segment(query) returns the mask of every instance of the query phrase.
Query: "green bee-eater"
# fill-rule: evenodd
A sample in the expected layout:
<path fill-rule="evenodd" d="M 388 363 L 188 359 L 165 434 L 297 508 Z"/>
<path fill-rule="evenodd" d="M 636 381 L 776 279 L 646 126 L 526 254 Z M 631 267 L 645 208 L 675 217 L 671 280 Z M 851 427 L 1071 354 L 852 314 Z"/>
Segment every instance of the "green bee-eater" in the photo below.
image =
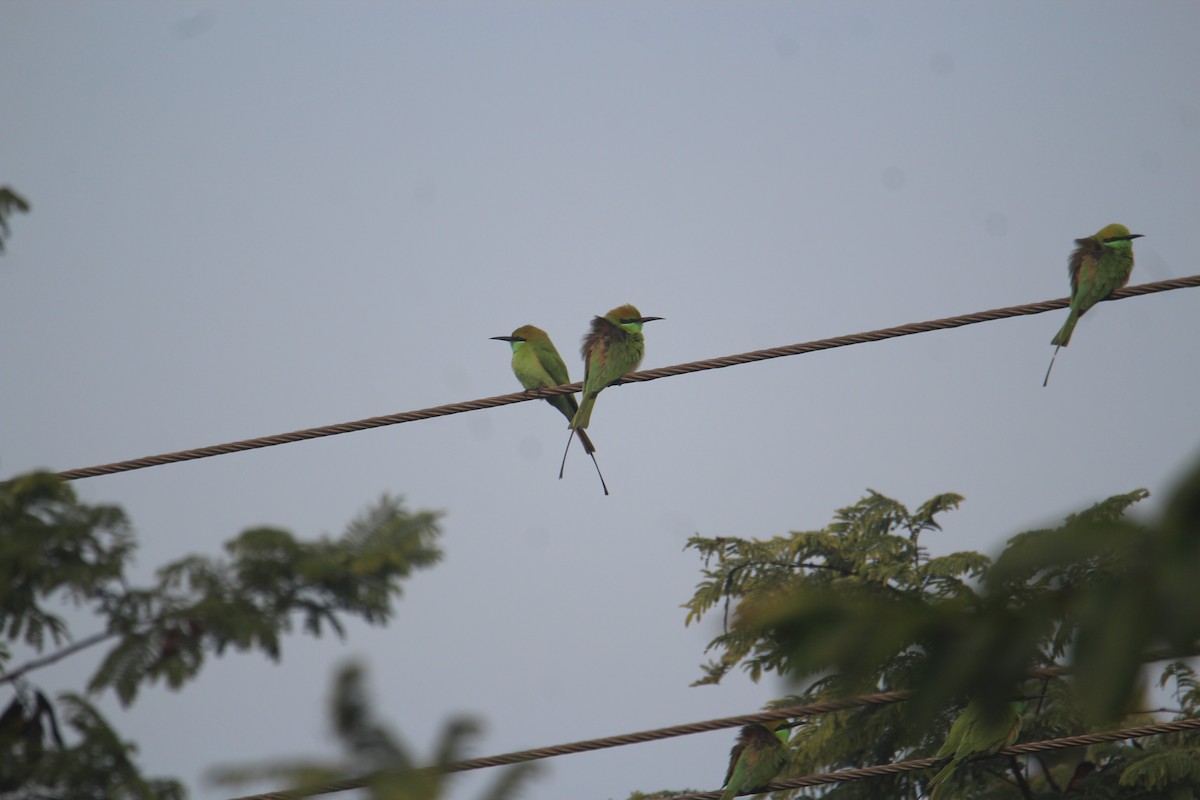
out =
<path fill-rule="evenodd" d="M 729 765 L 723 786 L 722 800 L 729 800 L 741 794 L 752 792 L 769 784 L 782 770 L 788 760 L 786 745 L 790 732 L 785 720 L 774 724 L 753 724 L 741 728 L 737 741 L 731 751 Z"/>
<path fill-rule="evenodd" d="M 1019 735 L 1021 726 L 1021 714 L 1025 706 L 1024 702 L 1013 702 L 1008 705 L 1004 713 L 997 720 L 987 721 L 982 717 L 979 707 L 971 702 L 952 725 L 947 739 L 935 755 L 936 759 L 952 758 L 929 782 L 930 800 L 936 800 L 948 779 L 952 777 L 963 764 L 975 757 L 998 751 L 1014 743 Z"/>
<path fill-rule="evenodd" d="M 1059 349 L 1068 346 L 1077 321 L 1094 305 L 1128 283 L 1134 264 L 1132 239 L 1141 238 L 1142 234 L 1131 234 L 1125 226 L 1118 224 L 1109 224 L 1092 236 L 1075 240 L 1077 246 L 1069 258 L 1071 296 L 1068 318 L 1051 342 L 1056 348 L 1042 386 L 1048 384 L 1048 378 Z"/>
<path fill-rule="evenodd" d="M 571 383 L 566 365 L 546 332 L 532 325 L 525 325 L 514 330 L 510 336 L 490 337 L 494 339 L 511 343 L 512 351 L 512 369 L 518 380 L 527 391 L 563 385 Z M 573 394 L 561 394 L 544 398 L 571 422 L 579 408 Z M 594 454 L 596 448 L 585 431 L 576 431 L 587 454 L 592 457 L 606 495 L 608 491 Z"/>
<path fill-rule="evenodd" d="M 587 428 L 595 399 L 603 389 L 618 382 L 627 373 L 636 370 L 644 355 L 644 338 L 641 332 L 644 323 L 663 318 L 642 316 L 635 306 L 627 304 L 613 309 L 603 316 L 594 317 L 588 334 L 584 337 L 581 350 L 584 361 L 584 374 L 582 398 L 570 424 L 573 433 L 581 433 Z M 571 441 L 570 437 L 563 458 L 563 466 Z"/>

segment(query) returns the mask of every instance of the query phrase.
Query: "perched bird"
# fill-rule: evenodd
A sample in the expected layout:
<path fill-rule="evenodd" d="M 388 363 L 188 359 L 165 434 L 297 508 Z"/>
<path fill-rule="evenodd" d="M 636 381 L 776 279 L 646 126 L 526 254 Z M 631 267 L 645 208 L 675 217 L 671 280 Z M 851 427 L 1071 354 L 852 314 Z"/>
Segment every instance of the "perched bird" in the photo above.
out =
<path fill-rule="evenodd" d="M 527 391 L 563 385 L 571 382 L 566 365 L 546 332 L 532 325 L 524 325 L 513 331 L 512 335 L 492 337 L 491 339 L 510 342 L 512 350 L 512 369 L 518 380 Z M 579 408 L 574 394 L 561 394 L 543 398 L 550 404 L 560 411 L 570 423 Z M 586 453 L 592 457 L 606 495 L 608 491 L 594 454 L 595 447 L 585 431 L 581 430 L 576 432 Z"/>
<path fill-rule="evenodd" d="M 948 737 L 934 757 L 938 759 L 952 758 L 929 782 L 930 800 L 936 800 L 945 785 L 945 781 L 955 774 L 962 765 L 974 757 L 994 752 L 1014 743 L 1019 735 L 1021 724 L 1021 714 L 1025 706 L 1024 702 L 1011 702 L 998 720 L 988 721 L 983 718 L 977 705 L 971 702 L 951 726 Z"/>
<path fill-rule="evenodd" d="M 1127 283 L 1134 265 L 1132 240 L 1144 236 L 1140 234 L 1131 234 L 1125 226 L 1111 223 L 1092 236 L 1075 240 L 1077 246 L 1069 258 L 1071 296 L 1068 318 L 1051 342 L 1056 348 L 1042 386 L 1047 385 L 1050 372 L 1059 349 L 1068 346 L 1077 321 L 1093 306 Z"/>
<path fill-rule="evenodd" d="M 588 334 L 584 337 L 581 352 L 585 363 L 582 398 L 570 424 L 573 433 L 578 433 L 587 428 L 595 399 L 603 389 L 618 382 L 626 373 L 636 370 L 644 355 L 644 339 L 641 331 L 644 323 L 663 318 L 642 316 L 635 306 L 627 304 L 613 309 L 603 316 L 594 317 Z M 564 451 L 563 464 L 565 465 L 566 451 Z M 569 437 L 566 450 L 571 446 Z"/>
<path fill-rule="evenodd" d="M 741 727 L 737 741 L 730 754 L 730 761 L 723 785 L 724 790 L 719 800 L 729 800 L 743 793 L 748 793 L 766 786 L 780 773 L 788 759 L 786 745 L 790 731 L 785 720 L 768 725 L 754 724 Z"/>

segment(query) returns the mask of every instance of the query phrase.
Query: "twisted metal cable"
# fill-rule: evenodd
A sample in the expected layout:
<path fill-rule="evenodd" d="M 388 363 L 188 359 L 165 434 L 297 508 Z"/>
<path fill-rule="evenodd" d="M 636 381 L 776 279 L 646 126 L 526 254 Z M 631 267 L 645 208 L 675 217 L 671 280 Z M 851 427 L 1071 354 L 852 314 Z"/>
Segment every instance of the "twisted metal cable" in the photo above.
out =
<path fill-rule="evenodd" d="M 468 759 L 443 766 L 442 772 L 462 772 L 520 763 L 547 758 L 629 745 L 728 728 L 737 728 L 750 724 L 772 722 L 794 717 L 812 716 L 870 705 L 886 705 L 903 702 L 913 695 L 911 688 L 898 690 L 789 706 L 785 708 L 699 722 L 692 722 L 596 739 L 585 739 L 564 744 Z M 364 788 L 363 781 L 342 781 L 304 792 L 289 791 L 247 795 L 234 800 L 287 800 L 320 794 L 329 794 Z M 1031 678 L 1050 678 L 1074 672 L 1072 668 L 1065 666 L 1035 667 L 1029 671 Z M 1164 650 L 1151 650 L 1141 661 L 1149 662 L 1181 657 L 1175 652 Z M 883 765 L 863 769 L 881 770 L 895 765 Z"/>
<path fill-rule="evenodd" d="M 618 735 L 459 761 L 445 766 L 441 771 L 449 773 L 516 764 L 536 760 L 664 739 L 746 725 L 834 712 L 857 707 L 886 705 L 905 701 L 913 695 L 912 690 L 897 690 L 857 696 L 852 698 L 821 701 L 751 714 L 720 718 Z M 349 780 L 325 785 L 316 790 L 271 792 L 240 797 L 234 800 L 290 800 L 294 798 L 361 789 L 366 785 L 363 780 Z M 1068 666 L 1050 666 L 1029 670 L 1032 678 L 1052 677 L 1072 672 Z M 1153 651 L 1145 656 L 1148 661 L 1161 660 L 1175 656 L 1165 651 Z"/>
<path fill-rule="evenodd" d="M 556 387 L 508 394 L 296 431 L 59 472 L 58 477 L 69 481 L 226 454 L 478 410 L 580 391 L 583 386 L 579 382 Z M 1018 316 L 1037 314 L 1068 307 L 1070 298 L 1064 298 L 1007 307 L 767 349 L 648 370 L 627 375 L 620 382 L 643 382 L 700 371 L 807 353 Z M 1143 284 L 1116 290 L 1106 300 L 1115 300 L 1181 288 L 1200 287 L 1200 274 L 1188 277 Z"/>
<path fill-rule="evenodd" d="M 909 690 L 876 693 L 842 700 L 831 700 L 805 704 L 764 712 L 716 719 L 618 735 L 459 761 L 445 766 L 438 771 L 449 773 L 516 764 L 536 760 L 646 742 L 752 724 L 837 711 L 859 706 L 886 705 L 908 699 L 913 693 Z M 299 793 L 292 791 L 271 792 L 240 797 L 234 800 L 289 800 L 293 798 L 346 791 L 363 788 L 366 782 L 360 780 L 350 780 L 325 785 L 316 790 Z"/>
<path fill-rule="evenodd" d="M 901 691 L 880 693 L 844 701 L 828 701 L 755 714 L 732 717 L 629 734 L 457 762 L 440 770 L 447 773 L 512 764 L 548 757 L 707 731 L 747 724 L 762 723 L 789 717 L 813 715 L 863 705 L 881 705 L 905 700 L 910 693 Z M 1200 729 L 1200 716 L 1175 721 L 1025 743 L 1004 748 L 987 757 L 1006 757 Z M 929 757 L 894 763 L 836 771 L 773 782 L 767 787 L 746 794 L 757 794 L 866 779 L 931 768 L 950 760 Z M 358 780 L 327 784 L 315 790 L 278 791 L 239 797 L 233 800 L 285 800 L 364 788 L 365 782 Z M 671 800 L 718 800 L 722 791 L 713 791 L 672 795 Z"/>
<path fill-rule="evenodd" d="M 1200 729 L 1200 716 L 1176 721 L 1026 743 L 1008 747 L 991 754 L 988 758 L 1015 756 L 1058 749 L 1063 749 L 1178 732 L 1189 730 Z M 816 786 L 884 776 L 925 769 L 947 762 L 949 759 L 923 758 L 908 761 L 832 772 L 773 782 L 766 787 L 746 794 L 756 794 Z M 719 800 L 722 791 L 703 792 L 673 795 L 670 800 Z"/>

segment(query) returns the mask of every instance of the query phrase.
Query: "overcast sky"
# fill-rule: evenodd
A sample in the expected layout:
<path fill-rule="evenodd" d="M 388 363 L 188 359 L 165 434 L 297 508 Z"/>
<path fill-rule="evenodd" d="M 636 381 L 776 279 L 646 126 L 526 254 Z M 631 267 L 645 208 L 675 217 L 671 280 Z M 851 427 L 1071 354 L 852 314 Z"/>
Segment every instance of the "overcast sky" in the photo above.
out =
<path fill-rule="evenodd" d="M 0 256 L 0 477 L 39 467 L 61 470 L 516 391 L 507 344 L 488 340 L 529 322 L 547 329 L 579 379 L 578 343 L 592 316 L 626 302 L 667 320 L 646 326 L 648 368 L 1065 295 L 1072 240 L 1119 221 L 1139 234 L 1133 283 L 1192 275 L 1200 199 L 1200 3 L 571 3 L 62 2 L 8 0 L 0 13 L 0 177 L 32 200 Z M 939 491 L 967 496 L 930 548 L 998 550 L 1007 538 L 1115 493 L 1150 488 L 1149 513 L 1198 449 L 1200 289 L 1102 304 L 1084 319 L 1045 389 L 1040 385 L 1064 311 L 611 389 L 599 398 L 590 429 L 613 496 L 603 497 L 591 465 L 578 447 L 557 480 L 565 421 L 541 401 L 77 482 L 85 500 L 123 505 L 141 537 L 136 577 L 187 553 L 212 554 L 245 527 L 272 523 L 304 537 L 335 533 L 383 492 L 402 494 L 413 509 L 443 509 L 445 562 L 414 577 L 387 628 L 352 627 L 348 640 L 288 638 L 280 665 L 255 654 L 226 654 L 179 694 L 156 686 L 127 711 L 102 703 L 148 773 L 180 775 L 203 800 L 231 794 L 202 780 L 210 766 L 335 752 L 324 707 L 334 668 L 350 656 L 365 662 L 380 714 L 423 753 L 450 715 L 469 712 L 487 724 L 478 755 L 753 711 L 783 690 L 735 675 L 718 687 L 690 688 L 720 619 L 682 627 L 700 564 L 683 546 L 691 534 L 765 538 L 820 527 L 871 487 L 914 507 Z M 718 787 L 733 734 L 729 731 L 549 761 L 525 798 L 622 798 L 635 789 Z M 32 676 L 49 691 L 80 688 L 103 654 L 95 649 Z M 474 798 L 487 774 L 456 782 L 454 798 Z"/>

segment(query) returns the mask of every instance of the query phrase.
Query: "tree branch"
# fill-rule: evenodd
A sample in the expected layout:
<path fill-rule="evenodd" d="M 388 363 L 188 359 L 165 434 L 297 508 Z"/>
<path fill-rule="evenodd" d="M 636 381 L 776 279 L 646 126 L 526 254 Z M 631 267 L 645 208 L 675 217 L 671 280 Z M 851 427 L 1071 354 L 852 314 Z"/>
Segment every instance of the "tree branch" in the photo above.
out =
<path fill-rule="evenodd" d="M 107 631 L 94 634 L 48 655 L 33 659 L 11 671 L 0 675 L 0 684 L 12 682 L 21 677 L 26 673 L 47 666 L 75 653 L 118 635 L 118 631 Z"/>

